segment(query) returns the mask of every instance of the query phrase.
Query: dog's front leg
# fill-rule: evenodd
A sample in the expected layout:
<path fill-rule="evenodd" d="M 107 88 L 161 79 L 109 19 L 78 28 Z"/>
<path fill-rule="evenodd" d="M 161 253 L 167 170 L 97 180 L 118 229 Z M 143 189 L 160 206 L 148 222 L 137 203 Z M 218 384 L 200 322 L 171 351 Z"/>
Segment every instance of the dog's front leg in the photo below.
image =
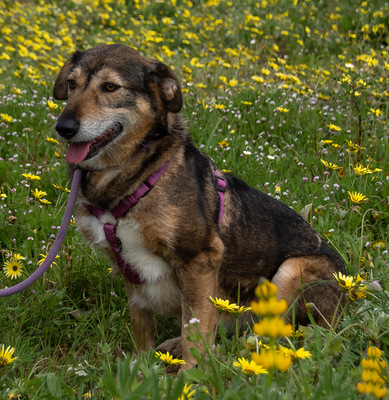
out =
<path fill-rule="evenodd" d="M 153 316 L 151 312 L 147 310 L 140 309 L 138 305 L 132 301 L 133 284 L 131 283 L 125 278 L 125 282 L 128 298 L 134 340 L 138 354 L 139 354 L 143 351 L 148 351 L 154 347 L 154 342 L 155 322 Z"/>
<path fill-rule="evenodd" d="M 208 296 L 214 296 L 216 291 L 215 282 L 216 284 L 216 274 L 214 270 L 203 272 L 205 271 L 193 270 L 185 273 L 181 281 L 182 295 L 182 315 L 181 338 L 182 356 L 186 363 L 182 368 L 186 370 L 196 365 L 196 360 L 188 348 L 192 347 L 196 347 L 203 352 L 205 342 L 212 340 L 217 320 L 217 311 L 210 301 Z M 200 320 L 199 324 L 199 328 L 201 336 L 200 340 L 193 344 L 188 338 L 188 329 L 189 321 L 194 317 Z"/>

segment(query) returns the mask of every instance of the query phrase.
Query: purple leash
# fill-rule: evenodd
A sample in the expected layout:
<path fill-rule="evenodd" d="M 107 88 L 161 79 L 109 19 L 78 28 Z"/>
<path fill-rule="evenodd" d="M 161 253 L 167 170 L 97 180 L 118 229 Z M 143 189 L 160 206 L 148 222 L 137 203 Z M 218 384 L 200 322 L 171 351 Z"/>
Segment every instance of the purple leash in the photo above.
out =
<path fill-rule="evenodd" d="M 81 179 L 82 172 L 80 168 L 76 168 L 74 171 L 73 179 L 67 205 L 58 234 L 45 260 L 30 276 L 23 281 L 11 287 L 0 290 L 0 297 L 7 297 L 17 293 L 27 288 L 42 276 L 47 270 L 55 259 L 59 251 L 67 232 L 70 222 L 77 197 Z"/>

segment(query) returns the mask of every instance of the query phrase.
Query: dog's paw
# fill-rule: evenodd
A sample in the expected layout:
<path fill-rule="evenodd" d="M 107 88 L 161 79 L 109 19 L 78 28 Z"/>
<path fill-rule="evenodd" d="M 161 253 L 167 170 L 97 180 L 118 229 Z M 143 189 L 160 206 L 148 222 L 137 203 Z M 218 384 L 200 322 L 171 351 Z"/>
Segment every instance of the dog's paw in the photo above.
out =
<path fill-rule="evenodd" d="M 182 352 L 181 337 L 175 337 L 177 338 L 169 339 L 167 340 L 157 347 L 156 350 L 162 352 L 162 353 L 166 353 L 168 352 L 175 357 L 180 357 L 182 354 Z"/>

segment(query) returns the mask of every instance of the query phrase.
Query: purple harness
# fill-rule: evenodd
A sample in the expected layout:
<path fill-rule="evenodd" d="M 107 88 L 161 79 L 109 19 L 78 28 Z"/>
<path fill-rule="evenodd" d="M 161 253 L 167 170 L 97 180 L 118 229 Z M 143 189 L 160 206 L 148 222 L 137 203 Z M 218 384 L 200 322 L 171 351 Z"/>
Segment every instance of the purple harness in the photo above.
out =
<path fill-rule="evenodd" d="M 117 220 L 130 211 L 138 202 L 141 198 L 148 194 L 158 180 L 163 174 L 169 165 L 169 161 L 163 165 L 161 169 L 148 177 L 133 194 L 127 196 L 114 208 L 110 210 L 111 213 L 114 217 Z M 134 284 L 139 284 L 146 281 L 135 271 L 133 267 L 122 258 L 121 253 L 122 247 L 121 242 L 116 233 L 116 225 L 106 223 L 103 227 L 106 239 L 109 242 L 114 253 L 118 264 L 129 281 Z M 220 199 L 219 215 L 218 220 L 218 226 L 220 227 L 222 221 L 224 210 L 224 194 L 227 185 L 225 180 L 218 173 L 215 168 L 214 170 L 215 177 L 217 181 L 217 188 Z M 82 203 L 85 208 L 95 217 L 100 220 L 106 211 L 87 203 Z"/>

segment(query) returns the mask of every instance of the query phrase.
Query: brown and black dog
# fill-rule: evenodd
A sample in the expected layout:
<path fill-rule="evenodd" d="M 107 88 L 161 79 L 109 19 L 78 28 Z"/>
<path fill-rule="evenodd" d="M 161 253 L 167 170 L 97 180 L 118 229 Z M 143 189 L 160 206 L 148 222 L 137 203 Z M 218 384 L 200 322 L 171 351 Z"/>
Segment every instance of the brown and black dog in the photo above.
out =
<path fill-rule="evenodd" d="M 293 313 L 296 324 L 309 324 L 304 303 L 314 303 L 320 313 L 314 310 L 313 315 L 318 322 L 334 315 L 341 294 L 332 272 L 346 272 L 342 260 L 296 212 L 265 194 L 252 188 L 233 175 L 216 170 L 211 158 L 195 147 L 179 114 L 183 101 L 179 82 L 171 70 L 164 64 L 145 58 L 132 48 L 122 45 L 101 45 L 85 52 L 77 52 L 64 64 L 54 85 L 54 98 L 69 101 L 57 121 L 56 130 L 69 144 L 67 155 L 71 172 L 77 164 L 83 171 L 76 221 L 79 231 L 94 245 L 105 250 L 116 273 L 124 273 L 135 339 L 140 350 L 153 348 L 154 313 L 167 317 L 176 316 L 181 318 L 183 328 L 194 315 L 200 320 L 199 327 L 204 336 L 213 331 L 217 322 L 217 313 L 208 296 L 236 301 L 239 293 L 241 305 L 249 305 L 260 277 L 266 277 L 278 286 L 278 295 L 294 307 L 285 318 L 291 322 Z M 184 329 L 180 340 L 174 341 L 187 363 L 187 368 L 194 365 L 194 359 L 188 349 L 189 344 Z M 164 346 L 172 351 L 172 342 Z"/>

